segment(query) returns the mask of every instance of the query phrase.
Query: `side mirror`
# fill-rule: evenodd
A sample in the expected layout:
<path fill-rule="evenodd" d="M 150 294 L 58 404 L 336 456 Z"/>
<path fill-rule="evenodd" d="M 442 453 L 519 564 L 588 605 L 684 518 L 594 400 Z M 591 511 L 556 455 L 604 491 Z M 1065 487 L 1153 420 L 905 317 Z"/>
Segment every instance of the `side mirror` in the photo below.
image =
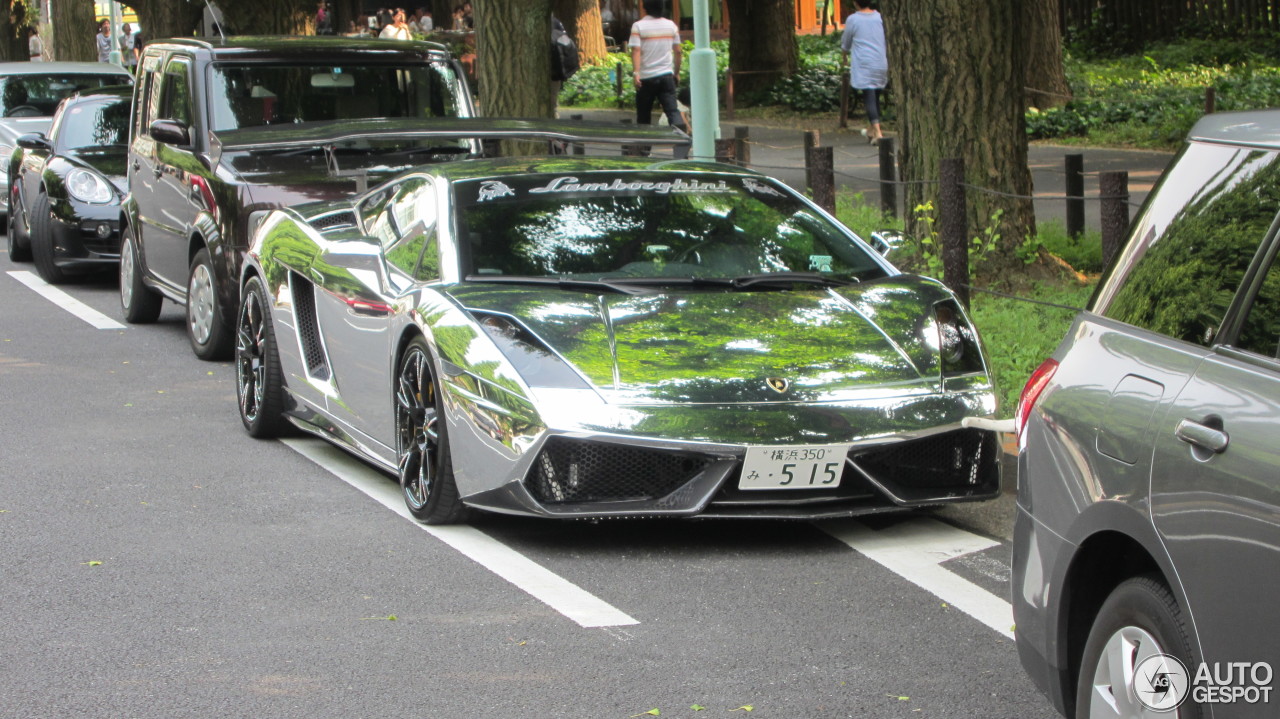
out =
<path fill-rule="evenodd" d="M 150 124 L 148 131 L 151 138 L 157 141 L 172 145 L 185 146 L 190 145 L 190 132 L 187 126 L 180 122 L 172 120 L 155 120 Z"/>
<path fill-rule="evenodd" d="M 47 150 L 51 149 L 51 145 L 48 139 L 42 133 L 29 133 L 17 137 L 15 141 L 18 146 L 24 149 L 31 150 Z"/>
<path fill-rule="evenodd" d="M 876 231 L 871 233 L 869 244 L 878 252 L 883 256 L 887 257 L 893 251 L 906 244 L 908 238 L 905 234 L 899 231 L 890 229 Z"/>

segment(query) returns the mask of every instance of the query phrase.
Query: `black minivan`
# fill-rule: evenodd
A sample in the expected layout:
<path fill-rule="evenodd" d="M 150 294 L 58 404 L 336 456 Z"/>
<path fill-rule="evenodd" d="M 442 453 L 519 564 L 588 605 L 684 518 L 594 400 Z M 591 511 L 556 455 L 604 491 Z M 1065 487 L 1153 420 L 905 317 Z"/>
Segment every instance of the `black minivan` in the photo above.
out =
<path fill-rule="evenodd" d="M 422 124 L 475 115 L 462 67 L 442 45 L 424 42 L 336 37 L 234 37 L 226 39 L 183 38 L 148 44 L 139 63 L 129 141 L 128 192 L 121 211 L 120 297 L 124 316 L 131 324 L 155 321 L 163 297 L 186 306 L 188 332 L 194 352 L 202 359 L 223 358 L 231 354 L 239 267 L 254 226 L 269 210 L 302 202 L 337 198 L 365 190 L 370 184 L 417 164 L 469 154 L 472 146 L 465 142 L 449 144 L 414 136 Z"/>

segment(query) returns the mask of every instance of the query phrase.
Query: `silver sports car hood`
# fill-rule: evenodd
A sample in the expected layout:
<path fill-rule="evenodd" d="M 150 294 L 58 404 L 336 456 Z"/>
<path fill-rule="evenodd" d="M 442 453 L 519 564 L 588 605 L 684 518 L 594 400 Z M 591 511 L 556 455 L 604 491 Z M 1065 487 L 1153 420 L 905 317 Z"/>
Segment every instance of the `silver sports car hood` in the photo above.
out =
<path fill-rule="evenodd" d="M 676 292 L 630 295 L 473 284 L 455 286 L 453 294 L 472 311 L 496 313 L 516 319 L 547 348 L 565 359 L 612 403 L 746 403 L 838 400 L 908 390 L 937 391 L 940 382 L 933 304 L 950 296 L 937 283 L 919 278 L 900 276 L 846 288 L 747 292 Z"/>

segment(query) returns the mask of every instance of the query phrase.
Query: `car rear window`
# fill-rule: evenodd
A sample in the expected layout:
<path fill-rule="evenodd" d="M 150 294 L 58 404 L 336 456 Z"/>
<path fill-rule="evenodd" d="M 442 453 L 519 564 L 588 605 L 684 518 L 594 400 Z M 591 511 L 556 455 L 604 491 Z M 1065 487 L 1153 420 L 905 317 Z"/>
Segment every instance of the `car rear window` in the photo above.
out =
<path fill-rule="evenodd" d="M 1250 264 L 1280 210 L 1280 164 L 1274 151 L 1193 142 L 1184 150 L 1162 178 L 1152 199 L 1136 221 L 1128 243 L 1099 288 L 1092 310 L 1105 316 L 1181 340 L 1210 346 Z"/>
<path fill-rule="evenodd" d="M 441 62 L 420 62 L 396 64 L 373 64 L 353 61 L 346 64 L 215 64 L 210 71 L 211 130 L 222 131 L 263 125 L 349 119 L 455 117 L 462 113 L 465 103 L 459 95 L 461 84 L 451 65 Z"/>

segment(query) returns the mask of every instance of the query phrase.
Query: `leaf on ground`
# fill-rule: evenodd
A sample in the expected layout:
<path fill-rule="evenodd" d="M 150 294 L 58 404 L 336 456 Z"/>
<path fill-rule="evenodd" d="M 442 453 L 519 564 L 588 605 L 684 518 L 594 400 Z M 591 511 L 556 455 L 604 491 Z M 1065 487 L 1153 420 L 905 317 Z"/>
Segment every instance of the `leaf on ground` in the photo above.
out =
<path fill-rule="evenodd" d="M 97 560 L 90 560 L 92 561 L 83 562 L 82 564 L 93 567 L 94 566 L 98 566 L 102 565 L 102 562 Z"/>
<path fill-rule="evenodd" d="M 888 694 L 885 695 L 889 697 L 894 698 L 900 701 L 908 701 L 911 699 L 907 696 Z"/>
<path fill-rule="evenodd" d="M 637 714 L 633 715 L 628 719 L 636 719 L 634 718 L 647 715 L 656 716 L 660 716 L 660 711 L 658 708 L 654 708 L 647 711 Z"/>
<path fill-rule="evenodd" d="M 707 708 L 697 703 L 690 705 L 690 709 L 696 712 L 698 711 L 702 711 Z"/>
<path fill-rule="evenodd" d="M 753 705 L 743 705 L 737 708 L 729 710 L 730 712 L 739 711 L 752 712 L 754 709 Z"/>
<path fill-rule="evenodd" d="M 359 618 L 362 620 L 377 620 L 396 621 L 397 619 L 396 615 L 392 614 L 384 617 L 380 616 L 366 617 Z"/>

